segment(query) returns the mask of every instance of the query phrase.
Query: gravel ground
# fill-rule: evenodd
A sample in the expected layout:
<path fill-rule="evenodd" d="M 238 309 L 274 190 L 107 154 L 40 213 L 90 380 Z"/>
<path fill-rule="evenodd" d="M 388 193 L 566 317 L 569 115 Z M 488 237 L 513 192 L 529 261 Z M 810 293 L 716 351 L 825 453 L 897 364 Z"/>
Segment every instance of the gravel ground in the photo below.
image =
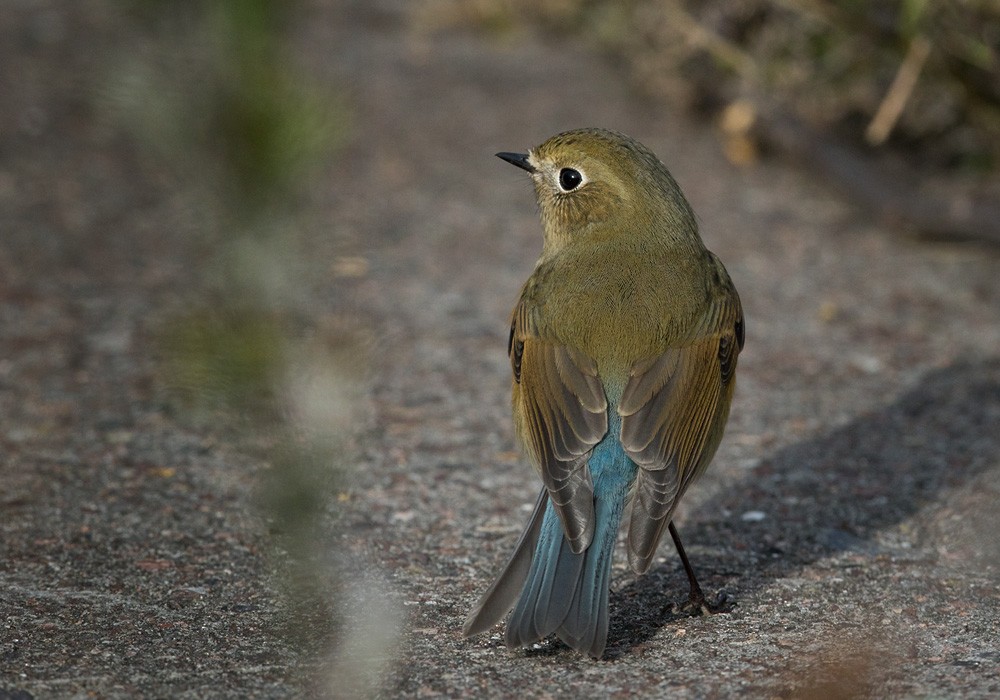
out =
<path fill-rule="evenodd" d="M 303 61 L 317 76 L 342 90 L 353 112 L 349 142 L 331 166 L 314 205 L 326 224 L 306 233 L 317 256 L 365 261 L 314 292 L 315 318 L 349 315 L 371 327 L 373 378 L 355 471 L 329 513 L 337 533 L 328 546 L 360 574 L 344 595 L 347 634 L 396 616 L 399 637 L 378 649 L 346 645 L 340 663 L 368 669 L 381 696 L 990 697 L 1000 695 L 1000 540 L 994 520 L 1000 493 L 1000 256 L 994 248 L 914 242 L 871 223 L 801 166 L 769 161 L 741 170 L 725 161 L 712 126 L 631 96 L 617 70 L 583 48 L 523 34 L 488 36 L 415 30 L 400 2 L 315 4 L 296 41 Z M 64 16 L 56 3 L 23 4 L 4 18 L 0 175 L 0 697 L 271 697 L 351 694 L 356 688 L 302 684 L 316 662 L 280 633 L 288 606 L 274 584 L 267 527 L 250 503 L 263 463 L 222 425 L 200 426 L 166 411 L 153 378 L 150 333 L 192 282 L 191 251 L 161 226 L 183 218 L 152 183 L 120 138 L 85 110 L 71 71 L 59 71 L 85 9 Z M 683 571 L 668 545 L 648 575 L 637 578 L 616 563 L 607 659 L 586 660 L 557 643 L 510 653 L 496 632 L 463 641 L 460 623 L 513 546 L 539 484 L 514 447 L 508 408 L 507 314 L 540 249 L 540 231 L 529 181 L 491 154 L 530 147 L 558 131 L 587 124 L 621 129 L 650 145 L 669 165 L 700 216 L 704 240 L 726 263 L 747 309 L 747 344 L 727 436 L 707 476 L 688 495 L 676 519 L 704 586 L 736 600 L 732 613 L 691 619 L 671 612 L 687 593 Z"/>

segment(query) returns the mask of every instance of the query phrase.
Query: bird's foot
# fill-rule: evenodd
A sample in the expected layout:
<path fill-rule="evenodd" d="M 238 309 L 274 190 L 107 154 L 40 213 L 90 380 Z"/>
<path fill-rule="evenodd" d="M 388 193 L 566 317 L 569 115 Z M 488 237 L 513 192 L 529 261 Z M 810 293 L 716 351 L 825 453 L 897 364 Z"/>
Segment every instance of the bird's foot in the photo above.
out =
<path fill-rule="evenodd" d="M 731 612 L 735 605 L 735 600 L 723 590 L 710 599 L 699 590 L 691 592 L 687 601 L 682 604 L 674 603 L 672 607 L 672 614 L 690 616 L 710 615 Z"/>

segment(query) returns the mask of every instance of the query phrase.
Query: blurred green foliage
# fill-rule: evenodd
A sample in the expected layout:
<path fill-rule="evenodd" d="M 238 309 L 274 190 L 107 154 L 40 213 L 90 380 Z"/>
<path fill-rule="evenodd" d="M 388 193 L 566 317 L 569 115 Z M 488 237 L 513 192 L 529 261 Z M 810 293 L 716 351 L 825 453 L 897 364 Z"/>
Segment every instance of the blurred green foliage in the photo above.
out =
<path fill-rule="evenodd" d="M 301 203 L 312 174 L 330 158 L 347 129 L 346 109 L 336 94 L 311 79 L 296 61 L 290 36 L 300 4 L 291 0 L 120 0 L 136 38 L 120 60 L 111 90 L 121 117 L 145 153 L 169 178 L 168 188 L 195 212 L 193 232 L 204 254 L 199 262 L 205 285 L 202 302 L 188 303 L 186 310 L 165 324 L 160 338 L 166 384 L 188 409 L 225 410 L 280 426 L 273 403 L 294 343 L 289 319 L 308 317 L 308 309 L 290 307 L 290 300 L 307 296 L 287 291 L 290 285 L 305 284 L 311 261 L 305 260 L 295 231 L 302 220 Z"/>
<path fill-rule="evenodd" d="M 330 524 L 325 514 L 343 487 L 358 388 L 363 371 L 351 331 L 323 327 L 324 312 L 310 307 L 310 285 L 329 267 L 307 256 L 299 235 L 309 216 L 304 203 L 317 169 L 329 160 L 347 130 L 346 108 L 335 94 L 311 80 L 296 60 L 291 37 L 300 4 L 289 0 L 120 0 L 134 36 L 129 50 L 123 53 L 110 89 L 118 114 L 165 182 L 165 194 L 190 208 L 201 283 L 185 292 L 176 312 L 162 324 L 158 338 L 162 382 L 180 415 L 212 418 L 223 431 L 242 430 L 244 448 L 262 455 L 270 466 L 259 475 L 257 501 L 275 541 L 274 555 L 290 612 L 287 630 L 295 643 L 327 656 L 340 640 L 340 616 L 335 595 L 341 577 L 328 546 Z"/>
<path fill-rule="evenodd" d="M 310 172 L 328 158 L 347 130 L 347 110 L 335 94 L 311 81 L 294 62 L 285 33 L 292 22 L 299 2 L 270 0 L 182 0 L 123 0 L 127 9 L 145 31 L 145 38 L 123 67 L 117 95 L 137 137 L 163 158 L 182 180 L 202 190 L 215 214 L 235 220 L 222 222 L 227 236 L 265 233 L 274 229 L 252 225 L 258 219 L 297 204 L 297 195 Z"/>
<path fill-rule="evenodd" d="M 282 372 L 282 362 L 289 340 L 278 319 L 255 308 L 198 308 L 187 314 L 171 319 L 162 329 L 160 339 L 165 365 L 163 374 L 171 391 L 187 406 L 210 412 L 221 410 L 256 421 L 273 419 L 275 412 L 275 386 Z"/>

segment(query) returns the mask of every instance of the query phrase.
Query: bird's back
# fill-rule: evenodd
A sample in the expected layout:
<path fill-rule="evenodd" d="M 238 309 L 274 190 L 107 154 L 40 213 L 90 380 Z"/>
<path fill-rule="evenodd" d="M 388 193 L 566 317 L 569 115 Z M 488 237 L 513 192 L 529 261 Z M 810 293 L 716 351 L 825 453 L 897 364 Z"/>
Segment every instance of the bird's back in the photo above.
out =
<path fill-rule="evenodd" d="M 706 270 L 711 264 L 711 254 L 699 247 L 681 254 L 659 241 L 596 240 L 564 251 L 539 264 L 522 291 L 522 302 L 534 316 L 540 337 L 577 349 L 597 362 L 600 376 L 607 389 L 621 388 L 629 370 L 636 361 L 658 355 L 668 348 L 686 344 L 700 333 L 699 324 L 712 301 L 713 291 L 705 285 Z"/>

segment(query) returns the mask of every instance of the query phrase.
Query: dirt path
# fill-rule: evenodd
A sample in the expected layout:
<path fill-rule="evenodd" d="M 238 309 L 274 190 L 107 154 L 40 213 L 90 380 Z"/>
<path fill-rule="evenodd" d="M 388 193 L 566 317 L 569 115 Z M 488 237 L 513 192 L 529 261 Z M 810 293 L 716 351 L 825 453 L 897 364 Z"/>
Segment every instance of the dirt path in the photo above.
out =
<path fill-rule="evenodd" d="M 765 696 L 843 693 L 983 697 L 1000 693 L 1000 547 L 993 522 L 1000 480 L 1000 286 L 1000 257 L 984 248 L 915 244 L 878 230 L 802 169 L 775 162 L 740 171 L 727 164 L 709 126 L 633 99 L 614 70 L 582 48 L 525 37 L 414 33 L 394 3 L 359 3 L 316 11 L 302 32 L 302 53 L 319 76 L 345 88 L 353 113 L 351 137 L 328 182 L 328 229 L 316 232 L 316 251 L 364 257 L 368 271 L 361 279 L 334 281 L 314 299 L 316 315 L 347 313 L 369 320 L 377 339 L 371 421 L 348 498 L 331 506 L 344 531 L 331 545 L 386 591 L 376 607 L 397 610 L 404 621 L 396 647 L 379 651 L 383 696 Z M 284 612 L 265 572 L 266 529 L 247 507 L 257 467 L 215 432 L 193 430 L 158 409 L 150 381 L 145 333 L 188 274 L 167 240 L 154 234 L 158 202 L 135 206 L 127 157 L 94 162 L 100 138 L 75 132 L 73 119 L 21 123 L 4 114 L 0 224 L 0 696 L 284 697 L 295 694 L 297 655 L 273 633 Z M 726 591 L 738 602 L 732 614 L 682 619 L 669 610 L 687 591 L 679 563 L 666 545 L 649 575 L 637 579 L 616 563 L 608 660 L 592 662 L 554 644 L 524 653 L 507 652 L 498 633 L 462 641 L 460 622 L 511 548 L 537 490 L 535 475 L 513 449 L 507 402 L 506 316 L 541 244 L 529 183 L 491 154 L 525 148 L 560 130 L 585 125 L 616 127 L 643 140 L 665 159 L 699 214 L 706 243 L 725 261 L 747 308 L 747 344 L 728 436 L 706 478 L 688 495 L 677 520 L 705 586 Z M 56 113 L 62 87 L 47 95 L 17 94 Z M 348 621 L 362 628 L 369 605 L 350 599 Z"/>

